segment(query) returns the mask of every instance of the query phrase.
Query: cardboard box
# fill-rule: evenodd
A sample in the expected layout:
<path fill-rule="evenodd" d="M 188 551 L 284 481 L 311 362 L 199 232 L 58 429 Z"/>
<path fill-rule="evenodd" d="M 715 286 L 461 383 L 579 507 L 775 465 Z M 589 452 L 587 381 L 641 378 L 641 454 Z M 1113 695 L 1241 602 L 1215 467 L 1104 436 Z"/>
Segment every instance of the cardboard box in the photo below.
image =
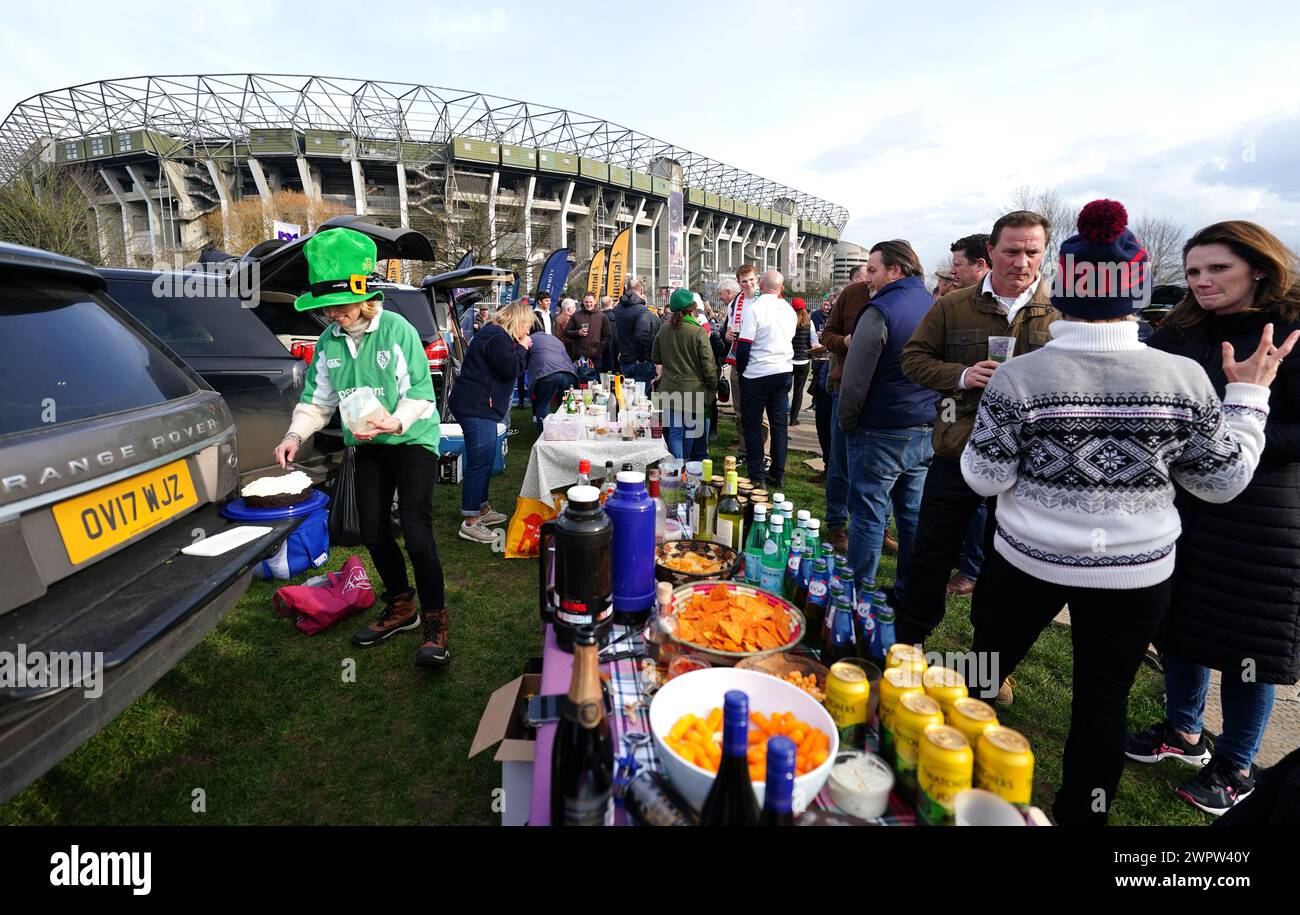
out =
<path fill-rule="evenodd" d="M 495 690 L 492 694 L 484 710 L 468 755 L 472 758 L 491 746 L 499 744 L 494 759 L 501 764 L 502 776 L 501 786 L 504 790 L 501 820 L 503 826 L 526 826 L 530 810 L 534 763 L 535 740 L 525 738 L 523 717 L 525 707 L 524 696 L 540 694 L 541 688 L 540 658 L 528 663 L 525 673 Z"/>

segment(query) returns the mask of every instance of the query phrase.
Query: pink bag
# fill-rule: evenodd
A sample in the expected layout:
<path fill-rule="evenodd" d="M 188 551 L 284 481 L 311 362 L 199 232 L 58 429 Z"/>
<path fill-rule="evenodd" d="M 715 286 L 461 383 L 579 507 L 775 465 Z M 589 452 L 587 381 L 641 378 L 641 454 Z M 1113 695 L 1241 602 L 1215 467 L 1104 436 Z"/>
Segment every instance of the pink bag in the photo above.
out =
<path fill-rule="evenodd" d="M 317 584 L 298 585 L 281 587 L 274 595 L 273 602 L 277 615 L 285 618 L 294 617 L 297 628 L 305 634 L 313 635 L 360 611 L 372 607 L 376 598 L 367 574 L 358 557 L 354 555 L 348 559 L 339 572 L 329 573 Z"/>

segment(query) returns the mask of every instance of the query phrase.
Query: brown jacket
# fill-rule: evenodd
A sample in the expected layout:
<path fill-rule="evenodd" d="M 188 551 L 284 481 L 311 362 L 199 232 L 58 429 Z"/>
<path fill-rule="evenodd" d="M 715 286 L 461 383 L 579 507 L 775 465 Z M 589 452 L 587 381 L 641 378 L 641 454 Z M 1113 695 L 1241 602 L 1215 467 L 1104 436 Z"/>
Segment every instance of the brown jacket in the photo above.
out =
<path fill-rule="evenodd" d="M 859 281 L 846 286 L 839 295 L 822 329 L 818 334 L 820 343 L 832 354 L 832 364 L 826 387 L 829 392 L 839 388 L 849 347 L 844 338 L 850 337 L 860 315 L 870 303 L 870 293 L 866 283 Z"/>
<path fill-rule="evenodd" d="M 983 293 L 983 283 L 957 290 L 939 299 L 923 319 L 904 348 L 901 359 L 902 370 L 909 380 L 938 392 L 933 444 L 935 455 L 958 460 L 970 434 L 983 389 L 959 390 L 958 381 L 964 369 L 987 358 L 989 336 L 1015 336 L 1017 341 L 1013 355 L 1020 355 L 1042 347 L 1051 339 L 1050 324 L 1061 317 L 1050 301 L 1051 280 L 1043 276 L 1031 301 L 1020 309 L 1010 329 L 1000 304 L 992 295 Z"/>
<path fill-rule="evenodd" d="M 609 316 L 598 309 L 588 313 L 580 306 L 562 331 L 557 331 L 565 341 L 571 356 L 575 361 L 584 354 L 597 367 L 601 365 L 611 334 L 611 322 Z M 581 337 L 581 330 L 584 326 L 589 328 L 587 337 Z"/>

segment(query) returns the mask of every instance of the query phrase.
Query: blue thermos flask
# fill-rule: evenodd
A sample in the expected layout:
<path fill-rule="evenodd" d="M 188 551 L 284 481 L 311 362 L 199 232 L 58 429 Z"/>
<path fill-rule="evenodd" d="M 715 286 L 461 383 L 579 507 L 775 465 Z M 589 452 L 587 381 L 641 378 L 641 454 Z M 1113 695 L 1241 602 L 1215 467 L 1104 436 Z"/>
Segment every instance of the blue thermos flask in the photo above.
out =
<path fill-rule="evenodd" d="M 616 621 L 631 624 L 644 622 L 655 602 L 655 506 L 646 489 L 644 473 L 624 470 L 616 475 L 616 490 L 603 505 L 612 523 L 612 574 L 613 608 Z"/>

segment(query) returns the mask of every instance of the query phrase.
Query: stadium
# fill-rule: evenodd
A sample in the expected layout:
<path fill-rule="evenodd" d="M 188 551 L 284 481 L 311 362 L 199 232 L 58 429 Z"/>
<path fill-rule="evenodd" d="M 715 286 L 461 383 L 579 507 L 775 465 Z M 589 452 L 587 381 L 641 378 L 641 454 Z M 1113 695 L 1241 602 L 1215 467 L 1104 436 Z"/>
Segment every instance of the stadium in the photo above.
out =
<path fill-rule="evenodd" d="M 470 224 L 485 223 L 474 257 L 519 270 L 527 290 L 548 253 L 564 247 L 572 251 L 575 279 L 582 279 L 594 255 L 629 228 L 628 273 L 644 276 L 651 295 L 684 283 L 705 292 L 743 263 L 784 271 L 794 289 L 825 287 L 832 281 L 836 244 L 849 216 L 843 207 L 599 118 L 484 94 L 419 85 L 307 76 L 227 74 L 142 77 L 94 82 L 37 95 L 16 105 L 0 127 L 0 181 L 45 163 L 66 166 L 93 216 L 101 257 L 134 266 L 162 266 L 232 242 L 211 227 L 231 225 L 230 211 L 244 201 L 258 201 L 267 228 L 278 218 L 277 195 L 290 191 L 333 208 L 424 231 L 449 250 L 465 245 Z"/>

